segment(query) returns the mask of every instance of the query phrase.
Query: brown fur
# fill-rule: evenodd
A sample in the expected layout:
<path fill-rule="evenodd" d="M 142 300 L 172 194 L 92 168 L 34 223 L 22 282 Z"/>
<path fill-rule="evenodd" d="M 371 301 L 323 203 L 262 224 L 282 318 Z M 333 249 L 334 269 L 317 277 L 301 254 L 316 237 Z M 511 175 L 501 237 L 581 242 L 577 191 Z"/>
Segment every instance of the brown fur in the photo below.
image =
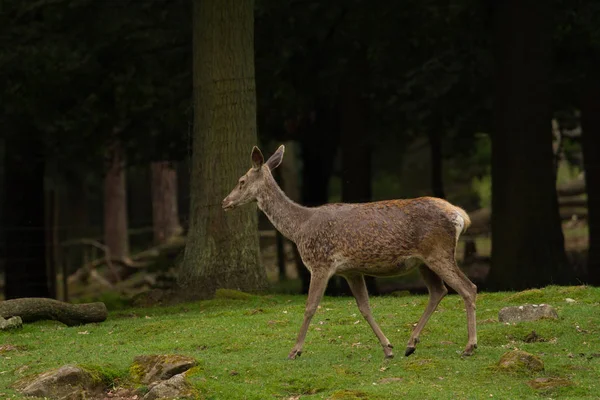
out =
<path fill-rule="evenodd" d="M 391 346 L 374 320 L 370 310 L 363 275 L 386 276 L 404 274 L 420 264 L 414 260 L 422 260 L 428 267 L 421 266 L 420 270 L 430 293 L 430 301 L 408 343 L 406 355 L 410 355 L 414 350 L 421 330 L 447 291 L 443 284 L 443 279 L 463 297 L 467 309 L 469 341 L 463 354 L 470 355 L 476 346 L 475 311 L 476 288 L 456 265 L 454 257 L 458 236 L 468 228 L 470 220 L 466 212 L 443 199 L 429 197 L 350 204 L 338 203 L 309 208 L 296 204 L 285 195 L 273 178 L 270 167 L 279 165 L 283 156 L 282 145 L 266 164 L 259 150 L 255 147 L 252 158 L 254 166 L 240 179 L 245 185 L 236 187 L 223 201 L 223 206 L 226 210 L 256 199 L 259 207 L 282 234 L 296 243 L 303 261 L 311 273 L 311 283 L 305 316 L 297 341 L 289 356 L 293 358 L 300 354 L 308 326 L 330 277 L 336 274 L 346 277 L 356 299 L 358 306 L 382 344 L 386 357 L 392 357 Z"/>

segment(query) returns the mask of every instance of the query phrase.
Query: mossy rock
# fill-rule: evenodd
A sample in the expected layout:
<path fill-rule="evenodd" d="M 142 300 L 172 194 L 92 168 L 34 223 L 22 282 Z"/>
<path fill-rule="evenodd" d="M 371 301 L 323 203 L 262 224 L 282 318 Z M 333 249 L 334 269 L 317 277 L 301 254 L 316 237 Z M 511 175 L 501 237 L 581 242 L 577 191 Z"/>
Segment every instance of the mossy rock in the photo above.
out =
<path fill-rule="evenodd" d="M 544 363 L 539 357 L 521 350 L 514 350 L 506 353 L 502 356 L 497 365 L 500 370 L 508 372 L 521 373 L 539 372 L 544 370 Z"/>
<path fill-rule="evenodd" d="M 176 354 L 167 354 L 165 355 L 144 355 L 135 357 L 134 361 L 130 369 L 130 375 L 133 381 L 138 383 L 147 384 L 157 381 L 167 380 L 176 375 L 187 371 L 199 363 L 193 358 Z"/>
<path fill-rule="evenodd" d="M 569 379 L 557 377 L 542 377 L 538 378 L 528 381 L 527 384 L 532 388 L 538 390 L 549 390 L 561 387 L 572 386 L 573 382 Z"/>
<path fill-rule="evenodd" d="M 232 289 L 217 289 L 215 293 L 215 299 L 223 299 L 244 300 L 253 298 L 256 296 L 244 292 Z"/>
<path fill-rule="evenodd" d="M 93 374 L 83 368 L 72 365 L 65 365 L 65 366 L 43 372 L 34 376 L 29 376 L 18 380 L 13 386 L 17 390 L 26 396 L 30 396 L 46 398 L 77 399 L 91 398 L 96 393 L 100 392 L 105 386 L 103 379 L 101 379 L 99 374 Z"/>

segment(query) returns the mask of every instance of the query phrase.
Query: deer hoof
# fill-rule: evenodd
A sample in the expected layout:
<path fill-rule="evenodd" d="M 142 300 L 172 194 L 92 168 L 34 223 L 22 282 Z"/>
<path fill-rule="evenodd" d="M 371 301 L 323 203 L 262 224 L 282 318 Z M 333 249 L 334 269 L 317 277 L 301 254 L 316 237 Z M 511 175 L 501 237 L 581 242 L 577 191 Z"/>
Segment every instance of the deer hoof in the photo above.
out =
<path fill-rule="evenodd" d="M 405 351 L 405 356 L 407 357 L 414 353 L 416 349 L 415 347 L 407 347 Z"/>
<path fill-rule="evenodd" d="M 288 356 L 289 357 L 287 358 L 291 360 L 301 356 L 302 352 L 301 350 L 292 350 Z"/>
<path fill-rule="evenodd" d="M 461 356 L 463 357 L 467 357 L 472 355 L 474 351 L 477 347 L 476 343 L 475 345 L 471 345 L 467 346 L 467 347 L 463 352 Z"/>
<path fill-rule="evenodd" d="M 389 345 L 385 347 L 384 346 L 383 352 L 384 350 L 385 358 L 386 359 L 390 359 L 394 358 L 394 355 L 391 349 L 393 348 L 391 347 L 393 346 Z"/>

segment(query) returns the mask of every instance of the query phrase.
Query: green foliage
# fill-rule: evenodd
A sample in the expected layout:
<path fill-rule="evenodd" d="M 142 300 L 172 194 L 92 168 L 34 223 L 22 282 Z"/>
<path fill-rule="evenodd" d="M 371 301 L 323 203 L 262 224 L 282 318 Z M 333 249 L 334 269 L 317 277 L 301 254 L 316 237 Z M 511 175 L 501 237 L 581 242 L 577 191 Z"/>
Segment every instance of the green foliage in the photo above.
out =
<path fill-rule="evenodd" d="M 293 362 L 285 358 L 293 344 L 304 313 L 305 296 L 265 295 L 242 300 L 220 299 L 168 307 L 136 308 L 111 313 L 106 322 L 78 327 L 67 327 L 52 321 L 26 324 L 21 332 L 0 333 L 0 345 L 8 344 L 17 348 L 1 354 L 0 383 L 6 398 L 16 394 L 9 386 L 25 373 L 36 373 L 74 362 L 122 384 L 128 380 L 130 367 L 135 356 L 143 354 L 182 354 L 202 360 L 202 367 L 187 376 L 203 398 L 252 399 L 301 397 L 361 399 L 383 399 L 397 397 L 399 393 L 408 398 L 528 398 L 537 398 L 539 389 L 552 398 L 592 398 L 599 390 L 600 359 L 597 355 L 600 341 L 599 287 L 550 287 L 518 295 L 514 293 L 480 293 L 477 298 L 479 347 L 473 356 L 464 359 L 459 356 L 466 342 L 464 304 L 457 295 L 449 295 L 441 303 L 424 330 L 415 354 L 408 358 L 400 354 L 414 324 L 420 316 L 427 302 L 427 296 L 375 297 L 371 302 L 375 317 L 396 348 L 398 354 L 391 360 L 384 360 L 380 346 L 371 330 L 358 312 L 354 299 L 346 297 L 325 297 L 311 324 L 302 356 Z M 501 325 L 497 320 L 498 310 L 507 305 L 523 304 L 524 300 L 538 304 L 547 303 L 557 308 L 560 319 Z M 542 358 L 546 369 L 531 376 L 498 373 L 495 366 L 502 355 L 514 347 Z M 548 377 L 570 379 L 574 385 L 554 388 L 534 389 L 527 384 L 531 379 Z M 533 330 L 546 341 L 527 343 L 524 338 Z M 574 299 L 574 303 L 565 302 L 566 297 Z"/>
<path fill-rule="evenodd" d="M 491 175 L 485 175 L 480 178 L 477 177 L 473 178 L 473 189 L 477 194 L 479 198 L 479 208 L 491 207 Z"/>

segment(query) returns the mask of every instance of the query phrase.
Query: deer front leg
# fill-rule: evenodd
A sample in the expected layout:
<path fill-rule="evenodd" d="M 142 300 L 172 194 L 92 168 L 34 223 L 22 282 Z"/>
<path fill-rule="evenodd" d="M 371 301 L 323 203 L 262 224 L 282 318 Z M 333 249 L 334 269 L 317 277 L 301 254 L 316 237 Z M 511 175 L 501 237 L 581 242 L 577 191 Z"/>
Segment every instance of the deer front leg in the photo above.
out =
<path fill-rule="evenodd" d="M 311 277 L 308 295 L 303 322 L 297 337 L 296 343 L 288 355 L 288 359 L 294 359 L 301 354 L 307 331 L 313 316 L 316 311 L 325 291 L 330 275 L 317 274 L 313 273 Z"/>
<path fill-rule="evenodd" d="M 349 275 L 345 277 L 356 300 L 359 310 L 367 322 L 368 322 L 383 348 L 385 358 L 393 358 L 393 354 L 392 349 L 393 347 L 376 322 L 373 317 L 369 303 L 368 293 L 363 274 L 358 274 L 356 275 Z"/>

